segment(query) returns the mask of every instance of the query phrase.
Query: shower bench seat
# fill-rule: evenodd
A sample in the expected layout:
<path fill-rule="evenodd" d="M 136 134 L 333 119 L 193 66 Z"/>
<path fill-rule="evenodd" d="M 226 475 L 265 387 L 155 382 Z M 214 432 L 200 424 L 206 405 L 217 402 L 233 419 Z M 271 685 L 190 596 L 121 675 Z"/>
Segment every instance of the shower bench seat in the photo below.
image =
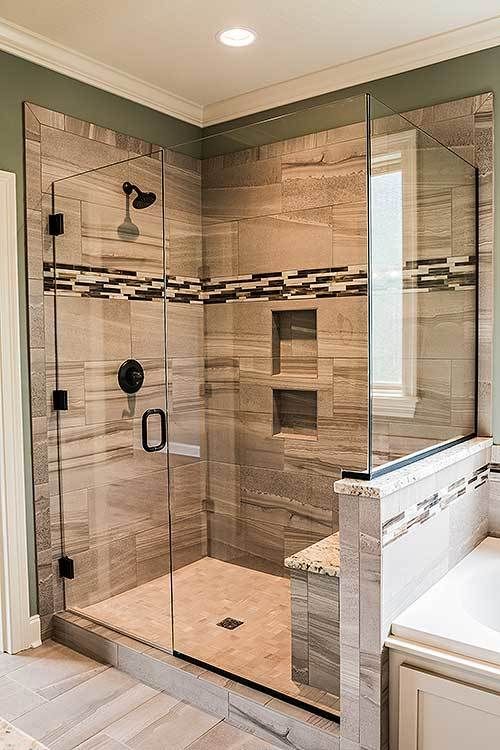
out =
<path fill-rule="evenodd" d="M 337 532 L 285 559 L 284 564 L 290 571 L 292 662 L 292 680 L 327 691 L 338 697 L 340 690 L 340 607 L 339 591 L 340 579 L 340 556 L 339 533 Z"/>

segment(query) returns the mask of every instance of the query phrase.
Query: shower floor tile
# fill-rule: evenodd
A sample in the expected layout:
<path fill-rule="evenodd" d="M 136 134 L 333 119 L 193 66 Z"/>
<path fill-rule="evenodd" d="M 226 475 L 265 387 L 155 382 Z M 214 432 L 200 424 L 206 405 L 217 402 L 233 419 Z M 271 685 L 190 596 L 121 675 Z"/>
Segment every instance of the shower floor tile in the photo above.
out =
<path fill-rule="evenodd" d="M 213 558 L 206 557 L 175 571 L 173 589 L 175 613 L 174 644 L 177 651 L 242 677 L 310 704 L 337 711 L 339 699 L 323 691 L 296 683 L 290 677 L 291 654 L 290 621 L 290 588 L 288 579 L 239 566 Z M 164 576 L 98 603 L 78 610 L 86 616 L 138 639 L 171 650 L 170 576 Z M 227 618 L 243 622 L 240 626 L 230 629 L 217 625 Z"/>

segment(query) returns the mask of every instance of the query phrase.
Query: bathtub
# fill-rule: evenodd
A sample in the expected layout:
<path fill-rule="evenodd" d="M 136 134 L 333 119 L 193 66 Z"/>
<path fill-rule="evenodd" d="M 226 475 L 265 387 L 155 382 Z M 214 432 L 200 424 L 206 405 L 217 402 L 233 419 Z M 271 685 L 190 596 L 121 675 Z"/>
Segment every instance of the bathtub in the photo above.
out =
<path fill-rule="evenodd" d="M 392 625 L 392 636 L 463 656 L 500 666 L 500 539 L 490 537 L 485 540 L 394 621 Z"/>

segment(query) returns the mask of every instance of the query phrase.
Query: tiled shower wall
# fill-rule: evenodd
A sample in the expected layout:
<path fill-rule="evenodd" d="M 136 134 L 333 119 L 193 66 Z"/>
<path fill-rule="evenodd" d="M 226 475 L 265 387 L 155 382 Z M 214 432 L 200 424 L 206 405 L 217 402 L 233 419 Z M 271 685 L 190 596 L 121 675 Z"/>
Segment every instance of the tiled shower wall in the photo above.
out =
<path fill-rule="evenodd" d="M 140 445 L 140 418 L 145 408 L 165 406 L 165 345 L 163 283 L 162 159 L 151 145 L 33 105 L 25 105 L 32 412 L 39 606 L 44 635 L 49 634 L 51 614 L 63 606 L 61 583 L 56 569 L 61 546 L 56 418 L 50 399 L 55 383 L 54 317 L 54 288 L 57 284 L 58 361 L 59 387 L 69 390 L 70 411 L 60 414 L 60 445 L 65 551 L 75 562 L 77 576 L 66 584 L 66 604 L 82 607 L 169 572 L 168 480 L 173 501 L 172 521 L 176 540 L 176 567 L 206 554 L 205 513 L 201 510 L 205 494 L 203 387 L 203 314 L 201 304 L 168 301 L 168 363 L 170 390 L 169 431 L 171 441 L 181 452 L 171 455 L 168 479 L 166 453 L 145 454 Z M 185 286 L 178 269 L 197 276 L 201 265 L 200 172 L 198 161 L 165 151 L 165 211 L 168 252 L 167 276 L 173 279 L 172 290 Z M 120 239 L 115 231 L 124 219 L 125 205 L 121 184 L 126 179 L 158 194 L 158 201 L 146 211 L 131 211 L 132 220 L 141 228 L 140 240 L 132 243 Z M 131 357 L 141 360 L 145 370 L 145 385 L 138 395 L 129 398 L 119 389 L 116 376 L 120 363 Z M 51 211 L 51 182 L 57 179 L 55 210 L 65 213 L 65 233 L 56 240 L 55 270 L 52 240 L 47 233 L 47 216 Z M 199 455 L 182 455 L 183 444 L 199 446 Z M 71 176 L 104 166 L 100 171 Z M 142 158 L 124 161 L 142 153 Z"/>
<path fill-rule="evenodd" d="M 169 428 L 174 539 L 174 567 L 207 554 L 281 573 L 284 557 L 331 533 L 338 525 L 333 483 L 342 466 L 366 467 L 366 209 L 362 127 L 354 125 L 203 161 L 203 175 L 198 161 L 166 152 L 165 204 L 168 221 L 168 295 L 184 302 L 168 302 Z M 81 338 L 82 348 L 68 341 L 67 381 L 80 408 L 79 424 L 67 425 L 67 468 L 72 476 L 80 474 L 89 453 L 118 473 L 106 484 L 117 489 L 96 500 L 95 476 L 75 487 L 74 506 L 69 501 L 65 521 L 70 553 L 78 555 L 84 569 L 105 571 L 98 583 L 99 598 L 168 571 L 165 467 L 162 462 L 144 483 L 133 415 L 123 420 L 114 374 L 122 356 L 145 357 L 155 386 L 145 399 L 162 399 L 163 314 L 160 300 L 109 300 L 108 341 Z M 51 613 L 63 605 L 55 566 L 60 544 L 58 505 L 54 494 L 50 529 L 47 438 L 55 444 L 47 395 L 51 390 L 50 317 L 53 306 L 47 281 L 46 309 L 47 335 L 43 332 L 43 259 L 51 263 L 51 246 L 43 240 L 50 181 L 138 154 L 150 154 L 153 146 L 34 106 L 26 108 L 26 133 L 32 394 L 40 613 L 48 634 Z M 480 211 L 480 412 L 482 433 L 490 432 L 491 363 L 492 133 L 491 98 L 477 97 L 410 113 L 408 117 L 480 166 Z M 81 248 L 58 248 L 67 265 L 83 263 L 83 256 L 96 251 L 96 227 L 105 239 L 123 213 L 123 194 L 102 201 L 84 194 L 62 198 L 72 237 L 80 237 Z M 144 286 L 157 271 L 159 222 L 153 211 L 140 258 L 119 257 L 122 266 L 139 274 L 134 283 Z M 104 301 L 72 297 L 70 292 L 58 315 L 84 302 L 102 326 Z M 158 183 L 158 160 L 145 157 L 138 185 Z M 95 351 L 120 347 L 121 336 L 131 341 L 108 362 L 92 366 Z M 427 414 L 442 397 L 442 381 L 428 382 Z M 76 583 L 75 595 L 85 603 L 96 586 L 89 576 Z M 94 419 L 104 403 L 111 412 L 96 433 Z M 110 270 L 104 242 L 99 244 L 104 279 Z M 287 408 L 306 433 L 287 429 Z M 120 452 L 132 466 L 131 476 L 120 476 Z M 412 450 L 419 435 L 394 432 Z M 431 214 L 431 231 L 439 232 L 439 210 Z M 227 303 L 243 290 L 252 301 Z M 290 299 L 284 292 L 307 292 L 307 299 Z M 317 392 L 314 420 L 311 416 L 311 392 Z M 275 412 L 285 402 L 279 430 Z M 94 201 L 89 223 L 84 204 Z M 186 456 L 197 445 L 201 456 Z M 87 344 L 91 360 L 82 357 Z"/>
<path fill-rule="evenodd" d="M 338 530 L 338 511 L 332 486 L 344 465 L 365 470 L 367 422 L 366 173 L 364 123 L 349 126 L 203 160 L 204 271 L 212 287 L 216 281 L 223 289 L 221 303 L 214 295 L 205 306 L 205 346 L 207 369 L 208 537 L 210 555 L 283 574 L 283 559 Z M 223 295 L 238 285 L 238 301 Z M 330 278 L 337 281 L 335 292 L 327 291 Z M 249 292 L 246 300 L 241 298 L 246 286 Z"/>
<path fill-rule="evenodd" d="M 212 555 L 250 563 L 256 554 L 279 572 L 283 557 L 326 535 L 329 510 L 321 499 L 342 469 L 367 469 L 367 438 L 366 175 L 364 171 L 364 124 L 360 123 L 203 160 L 204 273 L 211 293 L 205 311 L 207 377 L 208 495 L 209 548 Z M 413 253 L 408 242 L 404 281 L 416 330 L 411 364 L 415 371 L 417 404 L 412 418 L 374 415 L 374 465 L 474 431 L 475 293 L 475 254 L 474 177 L 472 169 L 420 131 L 414 145 L 417 175 Z M 480 169 L 480 308 L 479 433 L 490 434 L 491 358 L 491 259 L 492 97 L 486 95 L 406 113 L 408 119 Z M 299 430 L 293 435 L 276 430 L 277 391 L 289 388 L 303 402 L 296 409 L 308 409 L 305 396 L 317 393 L 314 439 Z M 300 346 L 288 346 L 285 364 L 276 361 L 276 316 L 315 314 L 315 336 L 300 323 Z M 399 143 L 399 132 L 412 129 L 401 117 L 380 116 L 373 122 L 372 152 L 390 153 Z M 332 506 L 333 530 L 337 529 L 337 505 Z"/>

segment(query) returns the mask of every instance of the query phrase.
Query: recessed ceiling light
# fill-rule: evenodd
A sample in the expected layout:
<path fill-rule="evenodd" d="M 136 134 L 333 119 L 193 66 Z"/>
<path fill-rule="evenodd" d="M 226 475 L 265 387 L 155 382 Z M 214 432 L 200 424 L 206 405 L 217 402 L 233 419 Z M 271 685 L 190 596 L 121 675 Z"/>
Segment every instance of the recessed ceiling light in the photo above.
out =
<path fill-rule="evenodd" d="M 239 47 L 251 45 L 256 39 L 257 35 L 252 29 L 243 27 L 234 27 L 236 28 L 231 28 L 220 31 L 216 36 L 217 40 L 221 43 L 227 46 Z"/>

